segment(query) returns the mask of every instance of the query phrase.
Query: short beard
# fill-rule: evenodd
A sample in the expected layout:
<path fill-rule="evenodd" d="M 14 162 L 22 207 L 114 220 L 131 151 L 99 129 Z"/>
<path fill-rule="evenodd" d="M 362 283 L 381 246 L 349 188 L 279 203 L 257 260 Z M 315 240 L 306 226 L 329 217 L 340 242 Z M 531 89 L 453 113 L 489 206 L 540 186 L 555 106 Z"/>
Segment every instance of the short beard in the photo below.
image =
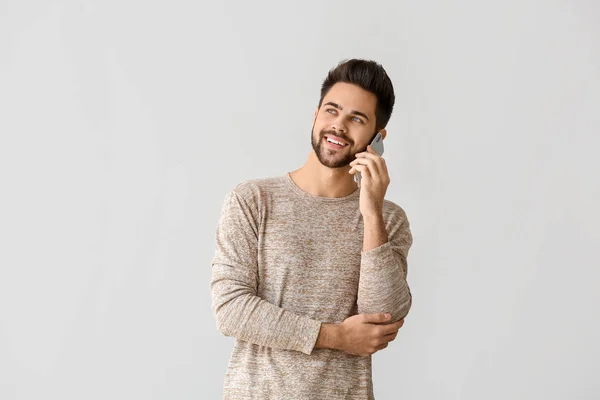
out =
<path fill-rule="evenodd" d="M 325 131 L 321 131 L 318 138 L 315 138 L 314 131 L 314 124 L 311 130 L 311 139 L 312 147 L 317 157 L 321 164 L 327 167 L 332 168 L 342 168 L 347 166 L 356 158 L 354 153 L 350 153 L 338 160 L 332 160 L 328 159 L 327 155 L 333 154 L 333 151 L 326 148 L 325 147 L 323 139 L 325 135 L 330 134 L 334 134 L 333 132 Z M 346 138 L 342 138 L 346 141 L 348 147 L 352 145 Z"/>

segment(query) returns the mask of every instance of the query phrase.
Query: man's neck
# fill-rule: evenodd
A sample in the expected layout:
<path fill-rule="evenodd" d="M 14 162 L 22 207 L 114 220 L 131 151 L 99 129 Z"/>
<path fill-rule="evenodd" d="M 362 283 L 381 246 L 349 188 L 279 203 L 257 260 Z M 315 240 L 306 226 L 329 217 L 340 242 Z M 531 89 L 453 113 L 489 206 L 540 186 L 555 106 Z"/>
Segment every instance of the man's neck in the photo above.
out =
<path fill-rule="evenodd" d="M 353 179 L 353 176 L 348 173 L 351 167 L 335 168 L 329 168 L 321 164 L 313 150 L 306 163 L 300 168 L 290 173 L 291 178 L 300 189 L 315 196 L 333 198 L 338 198 L 347 196 L 356 190 L 357 186 Z"/>

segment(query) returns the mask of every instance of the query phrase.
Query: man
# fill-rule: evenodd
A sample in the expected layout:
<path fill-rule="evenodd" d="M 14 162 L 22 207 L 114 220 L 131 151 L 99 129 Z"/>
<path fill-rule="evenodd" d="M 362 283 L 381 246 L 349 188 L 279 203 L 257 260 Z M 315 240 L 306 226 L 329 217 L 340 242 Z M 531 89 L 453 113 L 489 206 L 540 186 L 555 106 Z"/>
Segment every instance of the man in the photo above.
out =
<path fill-rule="evenodd" d="M 412 298 L 407 282 L 407 255 L 413 240 L 403 208 L 384 198 L 390 180 L 384 159 L 367 146 L 379 131 L 385 137 L 395 98 L 392 83 L 382 66 L 372 61 L 353 59 L 341 63 L 330 71 L 322 85 L 320 101 L 314 113 L 311 137 L 313 150 L 304 166 L 280 177 L 247 181 L 237 186 L 226 196 L 216 234 L 216 251 L 212 266 L 211 290 L 217 327 L 225 335 L 237 338 L 224 381 L 224 399 L 374 399 L 372 382 L 371 355 L 387 346 L 396 336 L 411 306 Z M 352 177 L 358 170 L 362 177 L 359 187 Z"/>

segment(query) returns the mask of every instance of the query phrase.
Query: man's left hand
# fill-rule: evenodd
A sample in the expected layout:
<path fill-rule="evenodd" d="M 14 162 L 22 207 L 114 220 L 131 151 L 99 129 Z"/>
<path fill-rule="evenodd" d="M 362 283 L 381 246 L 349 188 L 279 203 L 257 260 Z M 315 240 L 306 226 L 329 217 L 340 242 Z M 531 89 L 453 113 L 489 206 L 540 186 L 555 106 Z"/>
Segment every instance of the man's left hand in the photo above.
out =
<path fill-rule="evenodd" d="M 360 195 L 359 201 L 360 203 L 360 211 L 364 218 L 375 217 L 382 217 L 383 202 L 390 180 L 385 160 L 368 145 L 366 152 L 356 154 L 357 159 L 350 163 L 351 168 L 349 173 L 353 175 L 357 171 L 361 172 Z"/>

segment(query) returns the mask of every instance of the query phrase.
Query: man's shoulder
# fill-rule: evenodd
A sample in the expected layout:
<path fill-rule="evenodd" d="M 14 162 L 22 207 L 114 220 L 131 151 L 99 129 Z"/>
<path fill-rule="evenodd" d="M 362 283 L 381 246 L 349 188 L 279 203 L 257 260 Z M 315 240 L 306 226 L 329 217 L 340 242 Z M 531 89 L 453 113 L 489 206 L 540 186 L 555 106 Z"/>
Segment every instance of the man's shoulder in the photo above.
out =
<path fill-rule="evenodd" d="M 241 181 L 232 188 L 229 194 L 237 196 L 247 201 L 255 201 L 275 191 L 280 190 L 285 187 L 285 176 L 276 176 L 274 177 L 260 178 Z"/>
<path fill-rule="evenodd" d="M 384 217 L 388 216 L 387 217 L 391 219 L 397 219 L 404 220 L 408 221 L 407 215 L 403 207 L 393 201 L 384 198 L 383 211 Z"/>

